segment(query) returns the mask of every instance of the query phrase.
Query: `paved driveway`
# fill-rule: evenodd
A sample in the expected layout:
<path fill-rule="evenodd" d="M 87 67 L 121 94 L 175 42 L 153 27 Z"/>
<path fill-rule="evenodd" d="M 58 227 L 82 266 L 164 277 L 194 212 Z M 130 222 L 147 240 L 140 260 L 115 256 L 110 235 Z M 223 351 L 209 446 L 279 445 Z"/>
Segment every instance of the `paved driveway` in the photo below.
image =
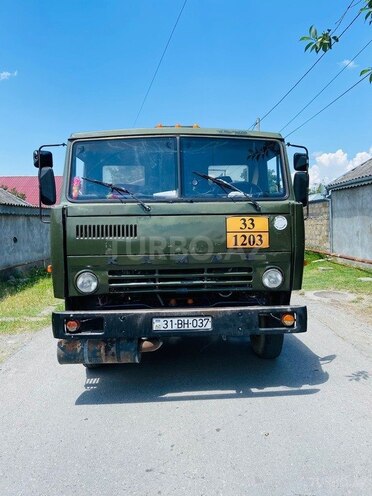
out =
<path fill-rule="evenodd" d="M 370 494 L 372 490 L 371 475 L 371 337 L 372 329 L 356 319 L 343 304 L 314 297 L 308 300 L 310 321 L 308 334 L 286 337 L 283 354 L 275 361 L 262 361 L 252 354 L 249 342 L 240 340 L 224 342 L 199 339 L 168 344 L 156 353 L 145 355 L 141 365 L 126 365 L 87 371 L 80 365 L 62 366 L 57 364 L 55 353 L 56 344 L 48 330 L 39 333 L 18 353 L 1 365 L 0 380 L 1 409 L 0 442 L 1 496 L 136 495 L 313 496 Z M 297 303 L 303 303 L 304 297 L 296 296 Z"/>

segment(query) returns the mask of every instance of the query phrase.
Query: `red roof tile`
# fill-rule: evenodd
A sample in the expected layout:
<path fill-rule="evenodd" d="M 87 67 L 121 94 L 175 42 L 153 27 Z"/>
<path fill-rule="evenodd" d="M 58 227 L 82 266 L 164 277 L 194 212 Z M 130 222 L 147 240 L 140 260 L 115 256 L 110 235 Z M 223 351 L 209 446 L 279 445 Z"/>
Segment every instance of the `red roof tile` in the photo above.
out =
<path fill-rule="evenodd" d="M 3 186 L 7 186 L 10 191 L 13 187 L 19 192 L 26 194 L 26 202 L 32 205 L 39 206 L 39 191 L 38 180 L 37 176 L 0 176 L 0 188 Z M 55 176 L 56 183 L 57 205 L 60 201 L 61 191 L 62 187 L 63 177 L 61 176 Z"/>

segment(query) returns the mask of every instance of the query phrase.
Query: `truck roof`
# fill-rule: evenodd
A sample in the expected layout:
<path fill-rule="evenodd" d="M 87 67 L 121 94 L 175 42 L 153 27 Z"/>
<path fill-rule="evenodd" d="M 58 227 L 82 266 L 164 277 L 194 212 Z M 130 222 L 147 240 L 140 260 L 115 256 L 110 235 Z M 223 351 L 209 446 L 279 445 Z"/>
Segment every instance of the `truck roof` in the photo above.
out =
<path fill-rule="evenodd" d="M 70 140 L 119 137 L 127 136 L 160 135 L 197 135 L 220 136 L 236 136 L 260 138 L 278 139 L 283 140 L 282 135 L 278 133 L 232 129 L 212 128 L 204 128 L 189 126 L 160 126 L 162 127 L 149 128 L 129 129 L 107 130 L 88 132 L 79 132 L 71 134 Z"/>

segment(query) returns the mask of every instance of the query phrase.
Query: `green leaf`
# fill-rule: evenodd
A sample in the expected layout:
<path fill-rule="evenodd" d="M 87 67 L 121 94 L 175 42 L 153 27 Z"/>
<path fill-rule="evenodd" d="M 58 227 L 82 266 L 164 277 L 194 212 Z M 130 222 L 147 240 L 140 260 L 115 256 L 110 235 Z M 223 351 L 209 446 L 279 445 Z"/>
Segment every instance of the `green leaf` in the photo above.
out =
<path fill-rule="evenodd" d="M 367 11 L 372 10 L 372 3 L 370 0 L 366 2 L 366 6 L 365 6 L 359 10 L 361 11 L 359 12 L 363 12 Z"/>
<path fill-rule="evenodd" d="M 311 40 L 311 42 L 307 44 L 304 50 L 305 51 L 306 51 L 314 44 Z"/>
<path fill-rule="evenodd" d="M 316 38 L 318 37 L 317 32 L 317 30 L 314 25 L 312 26 L 311 26 L 309 31 L 310 35 L 312 38 Z"/>
<path fill-rule="evenodd" d="M 365 68 L 367 69 L 363 69 L 360 73 L 360 76 L 367 74 L 367 73 L 371 72 L 371 76 L 372 74 L 372 68 Z"/>
<path fill-rule="evenodd" d="M 308 36 L 302 36 L 300 39 L 300 41 L 304 41 L 311 40 L 312 38 Z"/>

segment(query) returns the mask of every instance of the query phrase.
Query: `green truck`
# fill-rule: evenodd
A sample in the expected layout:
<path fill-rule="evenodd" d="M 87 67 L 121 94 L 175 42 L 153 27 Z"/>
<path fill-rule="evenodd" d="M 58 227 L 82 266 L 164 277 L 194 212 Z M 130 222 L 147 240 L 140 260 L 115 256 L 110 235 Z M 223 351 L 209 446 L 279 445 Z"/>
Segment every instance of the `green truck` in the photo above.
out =
<path fill-rule="evenodd" d="M 193 336 L 249 337 L 255 354 L 263 358 L 276 358 L 281 353 L 284 334 L 305 332 L 307 327 L 307 307 L 290 305 L 291 291 L 301 289 L 304 260 L 304 207 L 307 203 L 308 179 L 308 153 L 295 153 L 293 158 L 295 173 L 292 180 L 284 140 L 280 134 L 266 132 L 200 128 L 195 126 L 161 126 L 151 129 L 116 130 L 73 134 L 68 140 L 61 203 L 51 209 L 51 250 L 54 295 L 65 300 L 65 310 L 52 314 L 53 334 L 58 339 L 57 354 L 60 363 L 81 363 L 89 368 L 109 363 L 139 363 L 142 353 L 158 349 L 168 338 Z M 44 145 L 34 152 L 34 164 L 38 169 L 41 205 L 54 205 L 56 201 L 52 153 L 48 148 L 55 145 Z"/>

